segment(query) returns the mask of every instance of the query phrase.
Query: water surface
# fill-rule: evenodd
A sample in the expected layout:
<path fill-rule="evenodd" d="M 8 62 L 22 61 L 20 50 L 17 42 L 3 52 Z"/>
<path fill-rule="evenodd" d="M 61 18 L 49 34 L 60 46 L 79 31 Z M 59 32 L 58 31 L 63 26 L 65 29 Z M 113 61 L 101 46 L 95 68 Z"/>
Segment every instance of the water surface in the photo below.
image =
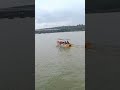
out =
<path fill-rule="evenodd" d="M 59 33 L 41 34 L 36 34 L 35 37 L 35 90 L 85 90 L 85 50 L 84 46 L 85 42 L 85 32 L 83 31 L 79 31 L 81 32 L 69 32 Z M 69 50 L 69 48 L 63 49 L 65 48 L 60 48 L 56 47 L 56 42 L 57 38 L 61 38 L 70 39 L 71 43 L 75 44 L 74 47 L 70 48 Z"/>

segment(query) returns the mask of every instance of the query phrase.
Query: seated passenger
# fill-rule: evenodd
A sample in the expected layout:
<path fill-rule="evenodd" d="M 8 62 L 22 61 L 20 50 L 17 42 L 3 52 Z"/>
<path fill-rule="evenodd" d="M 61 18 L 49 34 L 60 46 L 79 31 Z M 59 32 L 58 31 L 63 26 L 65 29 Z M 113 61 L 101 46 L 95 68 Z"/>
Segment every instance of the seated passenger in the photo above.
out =
<path fill-rule="evenodd" d="M 68 40 L 67 43 L 68 44 L 70 44 Z"/>
<path fill-rule="evenodd" d="M 66 40 L 64 43 L 67 44 Z"/>

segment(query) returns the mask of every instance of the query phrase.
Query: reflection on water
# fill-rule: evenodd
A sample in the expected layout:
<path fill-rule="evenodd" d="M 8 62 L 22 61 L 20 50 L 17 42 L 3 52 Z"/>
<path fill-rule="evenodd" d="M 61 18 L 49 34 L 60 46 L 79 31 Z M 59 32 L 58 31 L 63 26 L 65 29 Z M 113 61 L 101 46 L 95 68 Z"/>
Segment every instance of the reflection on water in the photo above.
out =
<path fill-rule="evenodd" d="M 85 36 L 85 32 L 66 32 L 68 33 L 63 33 L 45 34 L 39 34 L 35 35 L 35 90 L 85 90 L 85 50 L 84 46 Z M 56 47 L 56 42 L 57 38 L 67 38 L 71 39 L 71 43 L 73 43 L 79 46 L 76 46 L 69 48 Z"/>
<path fill-rule="evenodd" d="M 61 52 L 64 51 L 65 52 L 69 52 L 70 50 L 70 48 L 69 48 L 57 47 L 59 52 L 60 50 Z"/>

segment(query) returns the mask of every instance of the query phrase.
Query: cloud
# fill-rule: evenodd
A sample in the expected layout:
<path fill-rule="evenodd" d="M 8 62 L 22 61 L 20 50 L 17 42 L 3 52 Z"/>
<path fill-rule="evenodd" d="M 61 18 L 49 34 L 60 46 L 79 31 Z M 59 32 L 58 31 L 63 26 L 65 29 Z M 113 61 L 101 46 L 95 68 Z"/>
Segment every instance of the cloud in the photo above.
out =
<path fill-rule="evenodd" d="M 35 15 L 35 25 L 36 23 L 35 27 L 36 29 L 41 28 L 51 27 L 55 26 L 68 25 L 83 24 L 85 23 L 85 4 L 84 0 L 47 0 L 43 1 L 39 0 L 36 0 Z M 54 3 L 50 2 L 52 1 L 56 1 Z"/>

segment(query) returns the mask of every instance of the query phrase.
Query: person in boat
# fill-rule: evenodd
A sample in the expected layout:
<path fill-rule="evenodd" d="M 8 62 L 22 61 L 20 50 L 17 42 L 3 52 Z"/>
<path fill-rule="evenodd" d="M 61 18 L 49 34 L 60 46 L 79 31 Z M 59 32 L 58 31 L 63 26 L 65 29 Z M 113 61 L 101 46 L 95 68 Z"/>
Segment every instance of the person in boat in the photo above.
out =
<path fill-rule="evenodd" d="M 58 41 L 59 45 L 64 44 L 64 41 L 59 41 L 59 43 Z"/>
<path fill-rule="evenodd" d="M 68 40 L 67 43 L 69 46 L 70 48 L 71 46 L 71 45 Z"/>
<path fill-rule="evenodd" d="M 68 40 L 66 43 L 69 44 L 70 44 Z"/>
<path fill-rule="evenodd" d="M 63 44 L 66 42 L 62 41 L 62 45 Z"/>
<path fill-rule="evenodd" d="M 66 40 L 64 43 L 67 44 Z"/>

